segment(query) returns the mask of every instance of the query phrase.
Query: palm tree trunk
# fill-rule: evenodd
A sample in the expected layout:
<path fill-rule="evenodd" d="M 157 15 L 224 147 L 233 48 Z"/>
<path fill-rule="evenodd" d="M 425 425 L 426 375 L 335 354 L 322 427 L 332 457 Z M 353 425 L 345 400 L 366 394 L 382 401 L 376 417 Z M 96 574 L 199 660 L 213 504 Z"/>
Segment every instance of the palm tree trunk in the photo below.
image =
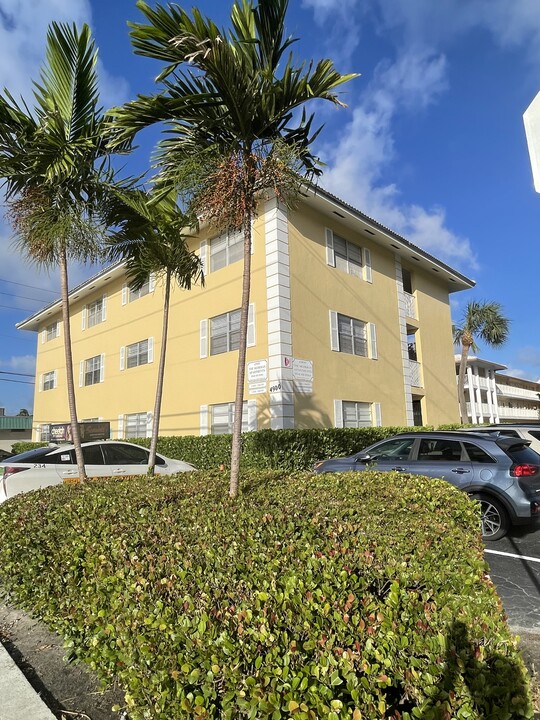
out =
<path fill-rule="evenodd" d="M 252 216 L 251 205 L 247 203 L 243 222 L 244 244 L 244 261 L 242 287 L 239 349 L 236 388 L 231 454 L 231 469 L 229 494 L 231 498 L 237 497 L 239 485 L 239 474 L 241 450 L 241 437 L 243 408 L 246 354 L 250 291 L 251 269 L 251 232 Z"/>
<path fill-rule="evenodd" d="M 148 475 L 155 475 L 155 464 L 158 438 L 164 378 L 165 365 L 168 333 L 168 325 L 170 301 L 171 271 L 167 269 L 165 281 L 165 294 L 163 310 L 162 342 L 161 347 L 154 409 L 152 435 L 149 456 Z"/>
<path fill-rule="evenodd" d="M 64 329 L 64 341 L 67 389 L 71 428 L 72 440 L 74 447 L 80 482 L 85 482 L 87 478 L 82 451 L 78 419 L 77 415 L 75 393 L 73 377 L 73 363 L 71 337 L 68 285 L 67 257 L 65 246 L 63 246 L 60 255 L 60 273 L 61 295 L 62 317 Z"/>
<path fill-rule="evenodd" d="M 465 392 L 465 378 L 468 356 L 470 345 L 466 340 L 462 339 L 462 346 L 459 371 L 458 380 L 458 393 L 461 421 L 463 425 L 469 422 Z M 468 391 L 471 392 L 472 388 Z"/>

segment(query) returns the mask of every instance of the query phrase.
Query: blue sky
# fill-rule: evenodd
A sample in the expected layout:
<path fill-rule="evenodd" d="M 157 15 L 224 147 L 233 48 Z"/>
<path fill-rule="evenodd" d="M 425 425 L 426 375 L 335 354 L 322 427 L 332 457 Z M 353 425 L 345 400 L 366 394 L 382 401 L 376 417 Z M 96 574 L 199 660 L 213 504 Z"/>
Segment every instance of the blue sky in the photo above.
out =
<path fill-rule="evenodd" d="M 452 314 L 457 322 L 470 299 L 498 301 L 511 321 L 510 339 L 501 350 L 480 347 L 481 356 L 508 366 L 508 373 L 536 380 L 540 378 L 540 339 L 535 312 L 540 271 L 540 195 L 535 194 L 521 115 L 540 89 L 540 14 L 537 0 L 371 0 L 291 0 L 286 31 L 301 39 L 293 47 L 297 60 L 330 57 L 341 72 L 359 72 L 362 76 L 344 87 L 345 110 L 322 105 L 316 107 L 318 121 L 326 125 L 314 148 L 327 165 L 320 184 L 364 212 L 382 222 L 476 281 L 476 289 L 452 296 Z M 99 49 L 102 103 L 106 108 L 131 99 L 139 92 L 151 92 L 160 64 L 132 54 L 126 20 L 143 20 L 132 0 L 0 0 L 0 86 L 30 98 L 31 79 L 36 79 L 42 62 L 47 24 L 52 20 L 90 23 Z M 30 267 L 14 249 L 11 230 L 0 220 L 0 404 L 13 414 L 23 407 L 31 410 L 33 401 L 32 377 L 37 339 L 33 333 L 17 331 L 14 325 L 59 295 L 58 278 Z M 226 24 L 230 3 L 226 0 L 202 0 L 196 5 L 220 25 Z M 129 169 L 146 169 L 155 133 L 144 134 Z M 72 287 L 97 269 L 72 267 Z"/>

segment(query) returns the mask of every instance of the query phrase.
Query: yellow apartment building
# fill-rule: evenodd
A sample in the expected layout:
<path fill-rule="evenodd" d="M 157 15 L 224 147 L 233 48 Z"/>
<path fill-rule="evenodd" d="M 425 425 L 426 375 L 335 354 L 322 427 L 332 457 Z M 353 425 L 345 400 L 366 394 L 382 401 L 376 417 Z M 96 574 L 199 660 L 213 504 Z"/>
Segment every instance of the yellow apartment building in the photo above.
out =
<path fill-rule="evenodd" d="M 381 425 L 439 424 L 459 421 L 449 298 L 451 293 L 473 287 L 474 282 L 321 188 L 308 188 L 297 208 L 288 210 L 272 199 L 261 206 L 253 227 L 252 282 L 243 421 L 244 430 Z M 141 291 L 133 292 L 121 261 L 101 272 L 70 292 L 72 338 L 78 415 L 81 420 L 110 421 L 112 437 L 143 437 L 151 434 L 162 321 L 163 289 L 158 278 L 150 277 Z M 172 296 L 160 435 L 222 433 L 231 431 L 235 390 L 243 250 L 241 234 L 214 234 L 203 230 L 190 246 L 199 253 L 205 268 L 205 286 L 186 291 L 175 286 Z M 37 333 L 37 359 L 34 413 L 34 439 L 46 439 L 48 424 L 69 421 L 60 303 L 59 299 L 20 323 L 17 328 Z"/>

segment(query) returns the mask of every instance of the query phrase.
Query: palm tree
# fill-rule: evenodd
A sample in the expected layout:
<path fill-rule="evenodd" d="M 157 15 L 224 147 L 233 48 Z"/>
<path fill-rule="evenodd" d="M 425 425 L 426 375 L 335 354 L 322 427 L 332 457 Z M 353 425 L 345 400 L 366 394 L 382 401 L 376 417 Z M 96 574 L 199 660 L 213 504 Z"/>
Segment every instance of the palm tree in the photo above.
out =
<path fill-rule="evenodd" d="M 461 421 L 465 424 L 468 420 L 468 416 L 465 393 L 465 376 L 469 351 L 471 347 L 475 353 L 478 349 L 475 341 L 480 340 L 490 347 L 499 347 L 507 340 L 510 322 L 502 313 L 502 308 L 500 304 L 495 302 L 482 302 L 472 301 L 468 304 L 459 326 L 454 326 L 453 331 L 455 344 L 461 345 L 461 354 L 458 378 L 458 393 Z"/>
<path fill-rule="evenodd" d="M 7 90 L 0 97 L 0 176 L 5 187 L 9 218 L 16 233 L 18 245 L 31 262 L 48 268 L 59 266 L 60 272 L 62 317 L 64 326 L 66 375 L 71 428 L 80 479 L 86 480 L 75 401 L 68 292 L 68 260 L 95 261 L 103 229 L 96 212 L 101 189 L 101 179 L 105 176 L 111 177 L 107 164 L 111 131 L 99 109 L 96 65 L 97 53 L 88 26 L 84 25 L 80 31 L 73 25 L 51 23 L 47 35 L 46 62 L 40 74 L 40 82 L 34 82 L 35 107 L 31 111 L 23 101 L 19 105 Z M 118 145 L 117 150 L 127 147 Z"/>
<path fill-rule="evenodd" d="M 142 128 L 157 122 L 166 122 L 167 135 L 160 143 L 156 160 L 159 168 L 158 187 L 185 189 L 197 214 L 217 228 L 243 229 L 244 251 L 240 329 L 231 461 L 230 496 L 237 496 L 241 443 L 241 434 L 251 270 L 251 226 L 258 202 L 266 194 L 274 193 L 280 201 L 292 202 L 301 187 L 301 174 L 310 177 L 321 173 L 317 159 L 310 151 L 310 146 L 319 131 L 312 131 L 313 115 L 296 114 L 309 100 L 322 99 L 342 106 L 335 89 L 356 75 L 341 75 L 327 58 L 315 64 L 293 66 L 292 57 L 282 58 L 295 39 L 283 36 L 288 0 L 260 0 L 256 7 L 250 0 L 237 0 L 231 9 L 231 30 L 221 30 L 194 7 L 191 16 L 177 5 L 151 7 L 142 0 L 136 4 L 146 17 L 148 24 L 132 24 L 132 40 L 136 53 L 167 63 L 157 79 L 163 86 L 163 91 L 153 96 L 143 96 L 114 111 L 116 129 L 122 130 L 120 137 L 130 137 Z"/>
<path fill-rule="evenodd" d="M 158 372 L 149 459 L 148 474 L 154 474 L 160 419 L 167 345 L 171 283 L 174 278 L 182 289 L 191 289 L 192 283 L 199 281 L 204 284 L 201 261 L 196 255 L 188 250 L 183 232 L 189 223 L 171 195 L 156 199 L 142 190 L 134 189 L 124 190 L 116 189 L 107 202 L 107 224 L 116 228 L 109 238 L 109 254 L 112 259 L 125 259 L 128 277 L 134 290 L 140 289 L 151 274 L 162 278 L 164 286 L 164 298 L 161 348 Z"/>

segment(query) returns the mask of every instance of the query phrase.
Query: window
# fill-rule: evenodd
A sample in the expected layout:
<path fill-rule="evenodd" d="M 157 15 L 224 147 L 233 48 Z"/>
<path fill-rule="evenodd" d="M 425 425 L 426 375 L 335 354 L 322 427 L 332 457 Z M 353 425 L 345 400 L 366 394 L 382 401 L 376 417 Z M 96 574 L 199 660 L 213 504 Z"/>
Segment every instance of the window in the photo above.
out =
<path fill-rule="evenodd" d="M 234 415 L 234 403 L 225 403 L 211 406 L 211 434 L 223 434 L 232 433 L 233 429 Z M 247 400 L 243 402 L 242 424 L 242 432 L 248 432 L 248 423 Z"/>
<path fill-rule="evenodd" d="M 343 315 L 337 314 L 339 345 L 339 351 L 342 352 L 367 357 L 368 353 L 367 342 L 366 323 Z"/>
<path fill-rule="evenodd" d="M 381 443 L 378 447 L 374 448 L 370 451 L 370 456 L 371 460 L 375 460 L 379 459 L 388 458 L 395 460 L 408 460 L 415 440 L 414 438 L 397 438 Z"/>
<path fill-rule="evenodd" d="M 222 234 L 210 241 L 210 272 L 213 272 L 241 260 L 243 256 L 243 232 L 240 230 Z"/>
<path fill-rule="evenodd" d="M 241 310 L 237 309 L 209 319 L 200 320 L 200 357 L 205 358 L 209 355 L 216 355 L 238 349 L 240 338 L 240 320 Z M 256 344 L 255 321 L 255 305 L 251 303 L 248 310 L 247 346 L 252 348 Z M 210 340 L 210 353 L 208 346 Z"/>
<path fill-rule="evenodd" d="M 334 249 L 335 267 L 347 273 L 358 277 L 362 277 L 362 253 L 361 248 L 334 234 L 333 238 L 334 244 Z"/>
<path fill-rule="evenodd" d="M 59 323 L 58 321 L 46 327 L 45 333 L 45 337 L 46 343 L 58 337 L 59 335 Z"/>
<path fill-rule="evenodd" d="M 461 442 L 444 439 L 421 439 L 420 446 L 418 452 L 418 460 L 432 462 L 436 461 L 445 462 L 461 462 L 462 451 Z"/>
<path fill-rule="evenodd" d="M 126 464 L 135 465 L 133 464 L 143 465 L 148 464 L 149 453 L 147 449 L 141 447 L 136 445 L 127 445 L 113 443 L 102 446 L 106 459 L 106 464 Z M 146 435 L 146 413 L 141 413 L 145 420 L 145 429 L 143 437 Z M 125 418 L 139 417 L 139 415 L 129 416 Z M 140 435 L 132 437 L 142 437 Z"/>
<path fill-rule="evenodd" d="M 471 443 L 464 442 L 464 446 L 466 451 L 469 459 L 470 460 L 477 463 L 496 463 L 496 460 L 494 459 L 481 448 Z"/>
<path fill-rule="evenodd" d="M 336 234 L 330 229 L 326 227 L 326 244 L 327 264 L 346 273 L 365 280 L 372 283 L 371 256 L 370 252 L 367 248 L 363 248 L 344 238 Z"/>
<path fill-rule="evenodd" d="M 52 371 L 43 374 L 42 379 L 42 387 L 43 391 L 50 390 L 56 388 L 56 371 Z"/>
<path fill-rule="evenodd" d="M 104 355 L 98 355 L 81 362 L 80 373 L 80 386 L 87 386 L 103 382 L 104 376 Z"/>
<path fill-rule="evenodd" d="M 126 362 L 127 368 L 137 367 L 137 366 L 146 364 L 150 362 L 149 355 L 149 340 L 145 340 L 126 346 Z"/>
<path fill-rule="evenodd" d="M 141 413 L 129 414 L 125 415 L 125 438 L 143 438 L 147 437 L 148 413 Z"/>
<path fill-rule="evenodd" d="M 343 315 L 331 310 L 330 313 L 330 328 L 331 350 L 376 359 L 378 359 L 376 331 L 374 323 L 369 323 Z"/>
<path fill-rule="evenodd" d="M 50 440 L 50 424 L 46 423 L 48 424 L 44 424 L 40 425 L 39 430 L 39 440 L 42 442 L 47 442 L 47 444 Z"/>
<path fill-rule="evenodd" d="M 410 332 L 407 336 L 408 356 L 410 360 L 414 361 L 418 361 L 418 358 L 416 342 L 416 333 Z"/>
<path fill-rule="evenodd" d="M 238 349 L 240 337 L 240 317 L 241 311 L 238 309 L 215 317 L 210 319 L 210 355 L 216 355 Z"/>
<path fill-rule="evenodd" d="M 343 423 L 343 427 L 348 428 L 368 427 L 372 426 L 372 422 L 371 403 L 360 402 L 342 401 Z"/>
<path fill-rule="evenodd" d="M 89 328 L 105 321 L 106 317 L 106 296 L 105 296 L 90 303 L 83 308 L 82 321 L 82 329 Z"/>
<path fill-rule="evenodd" d="M 128 302 L 132 302 L 150 293 L 151 289 L 151 280 L 149 275 L 147 279 L 139 289 L 134 289 L 133 284 L 128 287 Z"/>
<path fill-rule="evenodd" d="M 382 426 L 381 407 L 380 403 L 361 402 L 341 400 L 334 400 L 335 427 L 353 428 L 377 426 Z"/>

